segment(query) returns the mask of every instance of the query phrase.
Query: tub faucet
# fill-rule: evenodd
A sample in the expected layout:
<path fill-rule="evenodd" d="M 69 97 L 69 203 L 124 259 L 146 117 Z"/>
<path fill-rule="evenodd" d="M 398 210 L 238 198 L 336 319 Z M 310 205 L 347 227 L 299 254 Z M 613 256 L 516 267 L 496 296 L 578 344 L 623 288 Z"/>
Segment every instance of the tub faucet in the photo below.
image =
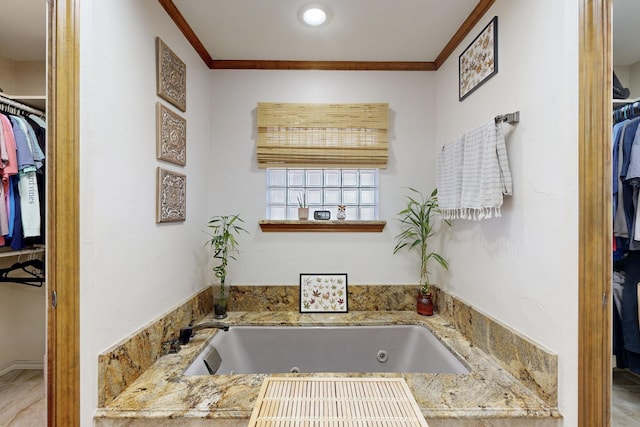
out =
<path fill-rule="evenodd" d="M 179 340 L 174 338 L 168 341 L 162 342 L 162 355 L 178 353 L 180 350 Z"/>
<path fill-rule="evenodd" d="M 204 329 L 220 329 L 225 331 L 229 331 L 229 325 L 214 321 L 207 321 L 194 326 L 190 325 L 180 329 L 179 341 L 181 345 L 189 344 L 190 339 L 194 332 Z"/>

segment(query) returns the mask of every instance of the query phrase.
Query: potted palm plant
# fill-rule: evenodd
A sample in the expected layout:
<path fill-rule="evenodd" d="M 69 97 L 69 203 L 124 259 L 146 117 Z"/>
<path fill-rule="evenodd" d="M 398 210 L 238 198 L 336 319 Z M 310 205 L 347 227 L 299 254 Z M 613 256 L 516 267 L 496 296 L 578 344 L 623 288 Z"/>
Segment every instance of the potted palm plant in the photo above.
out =
<path fill-rule="evenodd" d="M 434 227 L 434 216 L 441 214 L 438 204 L 436 187 L 427 199 L 419 190 L 408 188 L 413 194 L 407 195 L 407 206 L 398 213 L 401 227 L 401 232 L 395 237 L 396 243 L 393 253 L 395 254 L 403 249 L 419 251 L 420 257 L 420 281 L 417 299 L 417 313 L 423 315 L 433 315 L 433 307 L 428 268 L 429 261 L 434 260 L 447 271 L 449 263 L 439 254 L 429 249 L 429 239 L 437 233 Z"/>
<path fill-rule="evenodd" d="M 237 223 L 243 222 L 238 214 L 233 215 L 223 215 L 213 216 L 208 223 L 209 233 L 210 239 L 205 243 L 213 249 L 213 257 L 216 263 L 213 269 L 215 275 L 220 281 L 218 293 L 214 291 L 214 313 L 216 318 L 225 318 L 227 315 L 228 297 L 229 297 L 228 289 L 225 285 L 227 274 L 227 267 L 229 259 L 236 259 L 235 254 L 239 254 L 237 236 L 242 232 L 249 233 Z"/>

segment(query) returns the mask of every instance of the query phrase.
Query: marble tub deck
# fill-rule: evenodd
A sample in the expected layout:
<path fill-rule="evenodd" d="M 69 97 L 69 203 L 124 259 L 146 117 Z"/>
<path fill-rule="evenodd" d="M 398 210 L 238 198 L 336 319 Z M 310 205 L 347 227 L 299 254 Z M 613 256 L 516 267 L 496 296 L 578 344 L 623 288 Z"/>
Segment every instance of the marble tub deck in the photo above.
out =
<path fill-rule="evenodd" d="M 471 374 L 414 374 L 408 373 L 342 374 L 280 374 L 276 375 L 388 377 L 404 377 L 420 408 L 430 426 L 458 425 L 469 426 L 499 425 L 554 426 L 561 425 L 561 416 L 557 408 L 547 403 L 499 365 L 495 360 L 473 345 L 442 316 L 423 317 L 408 311 L 376 311 L 333 314 L 301 314 L 293 312 L 232 312 L 224 322 L 233 325 L 320 325 L 371 325 L 414 324 L 428 327 L 470 370 Z M 94 419 L 96 427 L 185 425 L 190 426 L 246 426 L 265 374 L 202 376 L 183 376 L 183 372 L 218 331 L 201 329 L 179 353 L 162 356 L 135 381 L 106 406 L 97 409 Z M 208 315 L 203 321 L 212 320 Z"/>

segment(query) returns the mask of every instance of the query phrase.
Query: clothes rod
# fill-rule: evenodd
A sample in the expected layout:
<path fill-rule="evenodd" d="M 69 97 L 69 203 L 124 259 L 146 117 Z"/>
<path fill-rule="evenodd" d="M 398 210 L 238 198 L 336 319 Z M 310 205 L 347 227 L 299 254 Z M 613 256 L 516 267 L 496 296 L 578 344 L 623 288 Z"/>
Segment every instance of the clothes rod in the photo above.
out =
<path fill-rule="evenodd" d="M 25 255 L 33 255 L 37 254 L 44 253 L 45 250 L 44 247 L 34 247 L 36 248 L 31 248 L 14 251 L 0 251 L 0 258 L 11 257 L 13 257 Z"/>
<path fill-rule="evenodd" d="M 516 112 L 504 114 L 502 115 L 497 115 L 495 118 L 495 122 L 498 123 L 505 122 L 511 125 L 513 125 L 519 123 L 520 119 L 520 113 L 521 112 L 517 111 Z"/>
<path fill-rule="evenodd" d="M 0 103 L 7 105 L 11 107 L 17 108 L 26 112 L 34 114 L 41 117 L 45 116 L 44 112 L 28 106 L 19 102 L 13 100 L 1 94 L 0 95 Z"/>

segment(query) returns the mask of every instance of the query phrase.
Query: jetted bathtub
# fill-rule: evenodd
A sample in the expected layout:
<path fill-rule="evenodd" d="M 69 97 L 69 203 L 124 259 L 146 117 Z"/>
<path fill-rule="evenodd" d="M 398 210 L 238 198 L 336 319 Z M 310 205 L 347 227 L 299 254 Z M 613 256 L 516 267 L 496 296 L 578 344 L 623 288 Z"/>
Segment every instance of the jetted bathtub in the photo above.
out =
<path fill-rule="evenodd" d="M 470 373 L 464 364 L 425 327 L 414 325 L 391 325 L 387 326 L 231 326 L 228 331 L 219 330 L 203 350 L 185 371 L 185 375 L 280 373 L 356 372 L 361 373 L 384 372 L 411 373 L 441 373 L 464 374 Z"/>

